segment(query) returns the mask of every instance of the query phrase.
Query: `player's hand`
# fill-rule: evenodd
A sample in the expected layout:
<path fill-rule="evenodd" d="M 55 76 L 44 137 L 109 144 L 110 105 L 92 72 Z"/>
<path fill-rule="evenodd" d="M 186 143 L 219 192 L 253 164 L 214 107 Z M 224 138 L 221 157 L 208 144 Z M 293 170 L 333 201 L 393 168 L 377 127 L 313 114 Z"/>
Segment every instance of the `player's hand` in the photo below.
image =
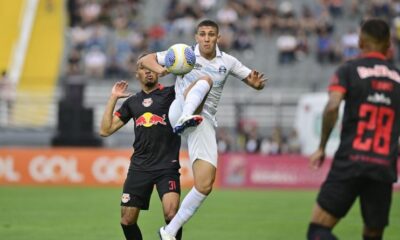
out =
<path fill-rule="evenodd" d="M 120 98 L 125 98 L 131 96 L 131 93 L 127 92 L 126 91 L 128 87 L 128 83 L 125 81 L 117 81 L 119 82 L 115 83 L 112 89 L 112 91 L 111 93 L 113 97 Z"/>
<path fill-rule="evenodd" d="M 249 85 L 250 85 L 255 89 L 260 90 L 264 88 L 268 80 L 268 79 L 264 77 L 264 74 L 259 72 L 255 70 L 252 70 L 252 71 L 247 79 Z"/>
<path fill-rule="evenodd" d="M 310 157 L 309 160 L 309 164 L 310 168 L 315 169 L 317 169 L 321 167 L 325 159 L 325 154 L 324 150 L 320 149 L 319 149 L 313 153 Z"/>
<path fill-rule="evenodd" d="M 158 74 L 159 77 L 163 77 L 169 74 L 170 73 L 167 69 L 166 67 L 163 67 L 162 71 Z"/>

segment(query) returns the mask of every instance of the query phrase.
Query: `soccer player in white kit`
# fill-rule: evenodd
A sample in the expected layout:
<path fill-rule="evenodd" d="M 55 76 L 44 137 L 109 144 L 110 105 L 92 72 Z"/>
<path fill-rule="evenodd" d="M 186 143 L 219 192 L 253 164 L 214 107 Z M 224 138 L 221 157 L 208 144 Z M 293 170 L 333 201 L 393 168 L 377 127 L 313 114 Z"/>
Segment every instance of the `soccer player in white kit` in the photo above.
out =
<path fill-rule="evenodd" d="M 194 69 L 184 76 L 177 76 L 175 86 L 176 98 L 170 108 L 169 115 L 172 126 L 175 126 L 175 132 L 187 135 L 189 157 L 192 163 L 192 168 L 194 179 L 194 186 L 185 197 L 176 215 L 167 226 L 161 227 L 159 232 L 161 240 L 174 240 L 177 232 L 194 214 L 211 191 L 215 179 L 217 163 L 217 148 L 215 128 L 217 124 L 215 116 L 224 85 L 229 75 L 235 76 L 254 89 L 260 90 L 264 88 L 266 81 L 263 74 L 248 68 L 234 57 L 219 50 L 217 43 L 220 37 L 218 24 L 210 20 L 204 20 L 197 25 L 195 37 L 197 43 L 194 47 L 196 62 Z M 138 63 L 162 76 L 168 73 L 164 65 L 165 51 L 146 55 Z M 187 127 L 194 127 L 186 131 Z"/>

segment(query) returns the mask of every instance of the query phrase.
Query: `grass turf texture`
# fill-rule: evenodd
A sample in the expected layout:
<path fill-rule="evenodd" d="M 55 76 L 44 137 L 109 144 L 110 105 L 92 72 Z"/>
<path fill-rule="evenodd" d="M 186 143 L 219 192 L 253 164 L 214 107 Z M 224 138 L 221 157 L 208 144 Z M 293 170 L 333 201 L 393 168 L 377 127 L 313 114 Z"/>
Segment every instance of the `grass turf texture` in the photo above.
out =
<path fill-rule="evenodd" d="M 0 239 L 15 240 L 88 240 L 111 239 L 124 239 L 119 224 L 119 213 L 120 189 L 114 188 L 32 187 L 0 187 Z M 220 240 L 224 239 L 249 240 L 256 239 L 287 240 L 305 239 L 305 234 L 316 193 L 315 191 L 282 191 L 278 190 L 250 191 L 216 190 L 205 202 L 198 212 L 184 228 L 184 239 L 197 240 L 206 239 Z M 158 239 L 156 231 L 164 223 L 158 196 L 154 190 L 149 211 L 142 211 L 139 220 L 144 239 Z M 339 238 L 344 240 L 361 239 L 360 233 L 362 226 L 358 204 L 356 204 L 348 215 L 336 228 L 334 232 Z M 385 240 L 398 240 L 400 235 L 400 192 L 394 194 L 390 219 L 391 223 L 385 234 Z"/>

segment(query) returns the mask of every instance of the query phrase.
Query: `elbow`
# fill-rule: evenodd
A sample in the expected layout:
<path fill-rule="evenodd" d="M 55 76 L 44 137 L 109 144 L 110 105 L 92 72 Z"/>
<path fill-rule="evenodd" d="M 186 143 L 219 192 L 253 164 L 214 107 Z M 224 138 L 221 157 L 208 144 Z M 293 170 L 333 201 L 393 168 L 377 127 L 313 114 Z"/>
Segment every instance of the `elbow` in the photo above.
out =
<path fill-rule="evenodd" d="M 99 131 L 99 135 L 102 137 L 107 137 L 111 135 L 109 132 L 102 129 Z"/>

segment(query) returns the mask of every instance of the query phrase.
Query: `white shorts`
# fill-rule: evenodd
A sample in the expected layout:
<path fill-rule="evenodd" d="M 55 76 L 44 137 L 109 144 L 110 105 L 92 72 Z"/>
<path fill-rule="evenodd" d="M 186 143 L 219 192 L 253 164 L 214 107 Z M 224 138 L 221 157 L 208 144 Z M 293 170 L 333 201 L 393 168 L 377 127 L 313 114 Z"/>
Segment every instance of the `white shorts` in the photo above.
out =
<path fill-rule="evenodd" d="M 201 124 L 196 127 L 188 128 L 184 133 L 184 137 L 188 138 L 187 139 L 188 145 L 188 151 L 190 160 L 192 164 L 197 159 L 203 160 L 208 162 L 217 168 L 217 161 L 218 157 L 216 137 L 215 127 L 214 126 L 213 121 L 203 116 L 203 120 Z M 169 119 L 172 126 L 174 126 L 181 115 L 183 107 L 183 99 L 178 98 L 173 101 L 170 107 L 169 112 Z"/>
<path fill-rule="evenodd" d="M 203 160 L 208 162 L 217 168 L 217 163 L 218 155 L 217 148 L 216 135 L 215 128 L 212 121 L 205 116 L 201 124 L 194 128 L 188 129 L 187 133 L 188 149 L 189 157 L 192 164 L 197 159 Z"/>

